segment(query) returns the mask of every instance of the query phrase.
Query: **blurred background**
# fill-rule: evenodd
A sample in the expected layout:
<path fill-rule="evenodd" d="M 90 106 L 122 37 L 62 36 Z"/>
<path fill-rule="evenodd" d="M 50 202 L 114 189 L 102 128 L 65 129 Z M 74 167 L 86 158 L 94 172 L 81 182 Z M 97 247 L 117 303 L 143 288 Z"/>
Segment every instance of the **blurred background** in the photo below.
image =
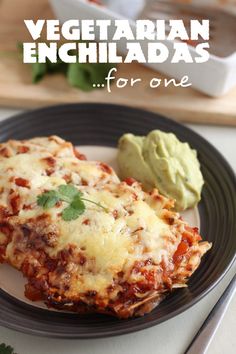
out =
<path fill-rule="evenodd" d="M 124 104 L 142 108 L 161 113 L 178 120 L 187 122 L 229 125 L 236 125 L 236 35 L 236 19 L 233 15 L 236 8 L 236 0 L 219 0 L 173 1 L 173 6 L 164 7 L 167 1 L 117 0 L 42 0 L 33 2 L 29 0 L 0 0 L 0 106 L 30 108 L 66 102 L 104 102 Z M 53 75 L 42 75 L 42 80 L 35 85 L 32 81 L 32 70 L 31 65 L 22 63 L 22 58 L 19 51 L 18 44 L 30 39 L 24 24 L 23 19 L 50 19 L 58 17 L 63 20 L 70 18 L 118 18 L 122 16 L 132 19 L 142 17 L 144 9 L 146 14 L 151 13 L 154 18 L 182 18 L 186 20 L 190 18 L 210 18 L 212 36 L 210 40 L 213 44 L 210 50 L 211 56 L 208 67 L 200 66 L 196 68 L 191 67 L 193 81 L 198 89 L 177 87 L 170 86 L 166 88 L 162 86 L 152 90 L 148 84 L 151 78 L 177 77 L 190 70 L 189 67 L 158 66 L 154 70 L 149 67 L 135 63 L 131 64 L 122 64 L 118 66 L 118 77 L 133 78 L 141 78 L 143 83 L 133 88 L 127 87 L 120 89 L 113 85 L 111 94 L 105 89 L 98 89 L 87 92 L 71 86 L 61 69 Z M 202 93 L 207 91 L 220 93 L 213 98 L 208 94 Z M 194 51 L 194 43 L 189 43 L 190 49 Z"/>

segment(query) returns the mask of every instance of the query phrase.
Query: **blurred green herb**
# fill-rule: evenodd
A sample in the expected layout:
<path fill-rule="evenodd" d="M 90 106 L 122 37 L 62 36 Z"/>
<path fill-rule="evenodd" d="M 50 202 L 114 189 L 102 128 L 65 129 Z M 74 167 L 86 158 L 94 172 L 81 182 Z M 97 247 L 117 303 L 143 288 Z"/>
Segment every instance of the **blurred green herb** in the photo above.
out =
<path fill-rule="evenodd" d="M 47 60 L 46 63 L 35 63 L 31 64 L 32 68 L 32 79 L 33 83 L 37 83 L 41 81 L 44 77 L 45 75 L 50 74 L 57 73 L 61 73 L 66 74 L 68 64 L 67 64 L 63 62 L 58 59 L 57 63 L 53 63 Z"/>
<path fill-rule="evenodd" d="M 15 350 L 11 347 L 6 345 L 7 344 L 2 343 L 1 345 L 0 343 L 0 354 L 17 354 L 13 351 Z"/>
<path fill-rule="evenodd" d="M 106 64 L 96 63 L 87 63 L 83 64 L 79 63 L 72 63 L 68 65 L 67 78 L 69 83 L 73 86 L 79 88 L 84 91 L 89 91 L 94 89 L 93 84 L 101 84 L 99 85 L 105 84 L 105 79 L 110 69 L 115 65 L 107 63 Z"/>
<path fill-rule="evenodd" d="M 33 83 L 37 83 L 38 82 L 46 75 L 47 71 L 47 65 L 43 63 L 36 63 L 32 64 L 32 79 Z"/>
<path fill-rule="evenodd" d="M 44 63 L 34 63 L 30 64 L 32 68 L 32 82 L 36 84 L 49 74 L 60 73 L 64 74 L 68 81 L 71 86 L 76 87 L 84 91 L 90 91 L 96 88 L 99 83 L 101 88 L 106 83 L 105 78 L 112 67 L 114 67 L 114 64 L 106 63 L 77 63 L 63 63 L 58 56 L 56 63 L 53 63 L 48 60 Z M 23 47 L 21 43 L 18 43 L 18 48 L 22 54 Z M 74 54 L 72 50 L 70 54 Z M 95 83 L 95 87 L 93 86 Z"/>

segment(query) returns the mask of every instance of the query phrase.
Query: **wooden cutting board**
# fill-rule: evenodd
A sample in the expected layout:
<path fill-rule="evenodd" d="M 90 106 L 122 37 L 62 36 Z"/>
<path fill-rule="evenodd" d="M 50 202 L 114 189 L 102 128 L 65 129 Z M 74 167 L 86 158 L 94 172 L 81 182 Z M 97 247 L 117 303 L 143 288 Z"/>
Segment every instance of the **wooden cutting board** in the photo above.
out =
<path fill-rule="evenodd" d="M 120 89 L 113 85 L 111 94 L 105 89 L 100 89 L 87 93 L 81 91 L 75 88 L 71 88 L 64 77 L 60 75 L 56 75 L 47 77 L 37 85 L 32 84 L 31 79 L 31 70 L 29 65 L 22 63 L 22 59 L 18 56 L 16 46 L 18 42 L 23 42 L 30 39 L 23 21 L 24 19 L 53 18 L 53 14 L 47 0 L 34 1 L 30 0 L 0 0 L 0 105 L 4 106 L 29 108 L 61 103 L 76 102 L 102 102 L 122 104 L 143 108 L 166 115 L 180 121 L 190 122 L 233 125 L 236 126 L 236 88 L 227 95 L 221 98 L 210 98 L 190 88 L 160 87 L 156 89 L 151 89 L 148 84 L 153 77 L 162 78 L 162 75 L 150 69 L 138 64 L 126 64 L 118 66 L 118 76 L 126 78 L 141 78 L 143 83 L 133 88 L 127 86 L 126 88 Z"/>

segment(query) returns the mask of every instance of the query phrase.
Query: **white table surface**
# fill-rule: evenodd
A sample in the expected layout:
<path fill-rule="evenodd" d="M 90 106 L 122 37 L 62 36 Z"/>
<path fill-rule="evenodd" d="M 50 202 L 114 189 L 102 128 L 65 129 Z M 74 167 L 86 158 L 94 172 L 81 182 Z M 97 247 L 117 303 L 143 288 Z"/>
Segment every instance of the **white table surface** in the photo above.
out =
<path fill-rule="evenodd" d="M 59 340 L 37 337 L 20 333 L 0 327 L 0 343 L 4 342 L 14 347 L 17 354 L 121 354 L 139 354 L 143 353 L 154 354 L 182 354 L 221 294 L 236 270 L 236 264 L 217 287 L 213 291 L 197 304 L 187 311 L 164 323 L 146 330 L 123 336 L 111 338 L 91 340 Z M 203 136 L 217 148 L 218 148 L 236 171 L 236 128 L 195 125 L 190 125 L 191 128 Z M 207 354 L 236 354 L 236 296 L 235 296 L 209 349 Z M 1 120 L 20 111 L 0 108 L 0 120 Z"/>

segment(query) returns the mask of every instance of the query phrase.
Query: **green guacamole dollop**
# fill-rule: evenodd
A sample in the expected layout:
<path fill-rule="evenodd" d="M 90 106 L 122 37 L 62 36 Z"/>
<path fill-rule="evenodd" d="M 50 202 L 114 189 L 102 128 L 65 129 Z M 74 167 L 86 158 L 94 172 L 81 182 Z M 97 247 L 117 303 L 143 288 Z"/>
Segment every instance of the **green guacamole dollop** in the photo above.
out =
<path fill-rule="evenodd" d="M 156 187 L 160 193 L 171 199 L 175 199 L 175 210 L 181 211 L 195 206 L 200 200 L 202 188 L 204 183 L 203 177 L 201 172 L 196 150 L 192 149 L 187 142 L 183 143 L 172 133 L 166 133 L 159 130 L 153 130 L 146 137 L 140 136 L 136 136 L 132 134 L 125 134 L 120 138 L 118 146 L 118 164 L 120 172 L 120 176 L 123 180 L 128 177 L 132 177 L 141 182 L 146 190 L 150 190 Z"/>

